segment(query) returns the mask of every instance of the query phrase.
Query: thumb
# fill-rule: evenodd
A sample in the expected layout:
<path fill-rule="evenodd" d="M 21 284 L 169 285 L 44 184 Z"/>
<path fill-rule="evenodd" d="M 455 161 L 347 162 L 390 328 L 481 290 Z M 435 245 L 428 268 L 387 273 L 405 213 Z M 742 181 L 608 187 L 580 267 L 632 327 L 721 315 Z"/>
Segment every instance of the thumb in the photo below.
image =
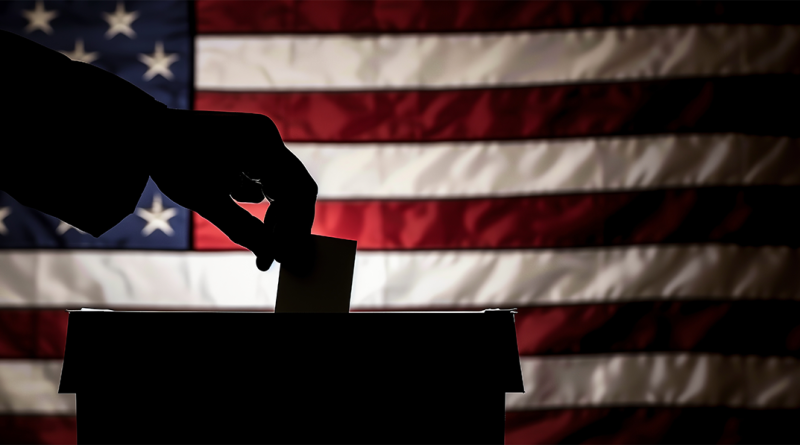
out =
<path fill-rule="evenodd" d="M 235 243 L 244 247 L 254 253 L 257 257 L 257 267 L 262 271 L 268 271 L 275 257 L 270 235 L 267 226 L 260 220 L 241 207 L 229 196 L 221 196 L 215 199 L 207 199 L 202 209 L 193 209 L 200 215 L 217 227 Z"/>
<path fill-rule="evenodd" d="M 307 221 L 313 221 L 314 205 L 297 205 L 297 203 L 272 201 L 268 209 L 264 222 L 268 229 L 270 246 L 275 260 L 280 263 L 282 268 L 286 267 L 297 273 L 306 273 L 314 262 L 314 250 L 310 232 L 311 224 Z"/>

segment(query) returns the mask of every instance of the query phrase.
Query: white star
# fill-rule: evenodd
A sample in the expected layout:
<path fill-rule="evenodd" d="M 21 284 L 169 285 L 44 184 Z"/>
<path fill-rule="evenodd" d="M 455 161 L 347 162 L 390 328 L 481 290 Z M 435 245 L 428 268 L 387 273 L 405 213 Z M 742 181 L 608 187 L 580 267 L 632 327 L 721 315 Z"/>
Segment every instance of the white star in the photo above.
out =
<path fill-rule="evenodd" d="M 60 221 L 59 225 L 56 230 L 56 232 L 60 235 L 62 235 L 69 230 L 72 229 L 76 230 L 82 234 L 86 234 L 87 233 L 63 221 Z"/>
<path fill-rule="evenodd" d="M 11 212 L 10 207 L 0 207 L 0 234 L 5 235 L 7 235 L 8 231 L 8 230 L 3 221 L 7 215 L 8 216 Z"/>
<path fill-rule="evenodd" d="M 147 224 L 142 232 L 146 237 L 156 229 L 159 229 L 171 237 L 174 232 L 168 222 L 168 220 L 176 215 L 177 211 L 175 208 L 164 209 L 160 193 L 153 196 L 153 202 L 152 206 L 149 210 L 142 208 L 136 208 L 136 214 L 147 221 Z"/>
<path fill-rule="evenodd" d="M 116 11 L 113 15 L 108 13 L 103 13 L 104 18 L 108 23 L 110 27 L 105 36 L 108 40 L 120 32 L 131 38 L 135 38 L 136 34 L 129 25 L 138 18 L 139 13 L 135 11 L 128 13 L 126 13 L 122 2 L 118 2 Z"/>
<path fill-rule="evenodd" d="M 173 76 L 168 67 L 178 59 L 178 55 L 174 53 L 166 56 L 163 49 L 163 43 L 159 41 L 156 44 L 155 53 L 151 56 L 140 53 L 138 59 L 150 67 L 143 77 L 148 81 L 158 74 L 160 74 L 169 80 L 172 80 Z"/>
<path fill-rule="evenodd" d="M 37 29 L 40 29 L 50 35 L 53 31 L 49 23 L 54 17 L 58 16 L 58 12 L 54 10 L 47 11 L 44 9 L 43 2 L 37 1 L 35 10 L 23 10 L 23 14 L 29 21 L 29 23 L 24 30 L 29 33 Z"/>
<path fill-rule="evenodd" d="M 84 47 L 82 39 L 77 39 L 75 49 L 73 52 L 59 51 L 74 61 L 79 61 L 87 63 L 91 63 L 98 58 L 97 52 L 93 52 L 89 53 L 84 52 Z"/>

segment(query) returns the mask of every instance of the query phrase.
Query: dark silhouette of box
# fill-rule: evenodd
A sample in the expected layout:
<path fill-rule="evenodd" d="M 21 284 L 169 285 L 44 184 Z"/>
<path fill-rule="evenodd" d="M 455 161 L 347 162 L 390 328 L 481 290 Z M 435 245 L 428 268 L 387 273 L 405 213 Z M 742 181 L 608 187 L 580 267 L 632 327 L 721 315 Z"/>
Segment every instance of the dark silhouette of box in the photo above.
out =
<path fill-rule="evenodd" d="M 102 312 L 70 311 L 65 356 L 58 393 L 76 393 L 78 443 L 460 443 L 504 443 L 505 392 L 524 392 L 512 309 L 475 312 L 394 312 L 328 313 L 202 312 Z"/>

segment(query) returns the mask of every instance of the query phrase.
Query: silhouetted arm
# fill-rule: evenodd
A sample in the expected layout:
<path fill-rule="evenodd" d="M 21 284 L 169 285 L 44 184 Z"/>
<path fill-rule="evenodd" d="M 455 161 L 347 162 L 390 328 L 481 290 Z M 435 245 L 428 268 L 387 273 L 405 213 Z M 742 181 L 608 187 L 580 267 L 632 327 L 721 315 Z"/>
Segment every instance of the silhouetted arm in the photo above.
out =
<path fill-rule="evenodd" d="M 67 56 L 12 33 L 0 30 L 0 46 L 3 50 L 3 66 L 0 70 L 3 104 L 2 124 L 3 132 L 0 153 L 0 188 L 22 204 L 60 219 L 96 237 L 100 236 L 134 211 L 148 180 L 144 161 L 154 159 L 153 148 L 148 146 L 147 124 L 167 110 L 166 106 L 121 78 L 92 65 L 70 60 Z"/>
<path fill-rule="evenodd" d="M 302 268 L 308 261 L 318 186 L 301 162 L 284 144 L 278 130 L 270 118 L 261 114 L 170 109 L 127 81 L 92 65 L 69 60 L 66 56 L 11 33 L 0 31 L 0 44 L 9 62 L 1 71 L 5 109 L 0 188 L 23 204 L 58 218 L 98 238 L 134 211 L 150 176 L 166 197 L 206 218 L 233 241 L 256 254 L 258 268 L 266 271 L 274 260 Z M 271 200 L 264 222 L 251 215 L 234 201 L 259 203 L 267 196 Z"/>

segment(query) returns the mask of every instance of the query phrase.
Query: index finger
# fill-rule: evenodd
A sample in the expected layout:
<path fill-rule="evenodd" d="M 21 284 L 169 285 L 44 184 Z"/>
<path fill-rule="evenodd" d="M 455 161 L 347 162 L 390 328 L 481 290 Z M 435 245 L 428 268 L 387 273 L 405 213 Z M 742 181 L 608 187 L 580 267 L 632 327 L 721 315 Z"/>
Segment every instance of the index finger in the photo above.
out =
<path fill-rule="evenodd" d="M 259 183 L 264 194 L 271 202 L 264 222 L 272 226 L 269 230 L 275 259 L 284 265 L 301 268 L 307 264 L 311 253 L 311 230 L 313 226 L 318 186 L 301 161 L 286 147 L 274 122 L 266 116 L 257 114 L 239 113 L 238 134 L 242 136 L 244 143 L 237 146 L 236 155 L 240 158 L 233 160 L 244 167 L 243 172 L 248 178 Z"/>
<path fill-rule="evenodd" d="M 265 115 L 241 113 L 243 117 L 241 122 L 244 126 L 241 133 L 245 138 L 245 145 L 239 147 L 240 151 L 239 156 L 247 159 L 242 159 L 243 171 L 249 178 L 260 181 L 265 194 L 272 200 L 283 200 L 301 203 L 315 203 L 318 192 L 318 186 L 308 171 L 299 159 L 286 147 L 276 126 L 270 118 Z"/>

